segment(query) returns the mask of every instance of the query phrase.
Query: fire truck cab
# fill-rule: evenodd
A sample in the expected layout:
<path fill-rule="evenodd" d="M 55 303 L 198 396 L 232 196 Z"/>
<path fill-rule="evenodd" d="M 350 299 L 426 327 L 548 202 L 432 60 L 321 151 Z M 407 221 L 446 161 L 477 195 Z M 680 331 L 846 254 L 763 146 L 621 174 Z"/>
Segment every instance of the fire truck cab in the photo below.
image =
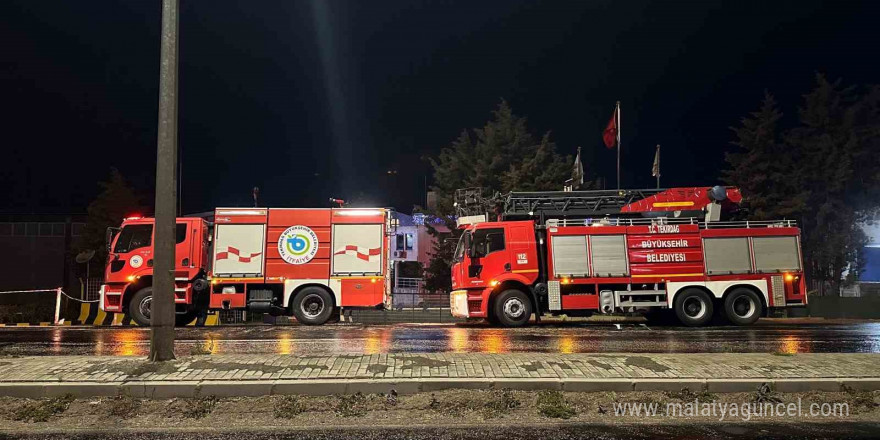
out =
<path fill-rule="evenodd" d="M 543 314 L 577 316 L 620 313 L 674 314 L 685 326 L 706 326 L 716 314 L 738 325 L 752 324 L 771 309 L 805 305 L 806 301 L 798 227 L 791 221 L 719 221 L 722 212 L 733 210 L 742 199 L 736 188 L 694 188 L 662 190 L 511 193 L 489 203 L 501 221 L 491 222 L 473 211 L 488 204 L 477 197 L 456 197 L 463 232 L 453 257 L 451 304 L 453 316 L 484 319 L 506 326 L 524 326 L 534 313 L 538 319 Z"/>

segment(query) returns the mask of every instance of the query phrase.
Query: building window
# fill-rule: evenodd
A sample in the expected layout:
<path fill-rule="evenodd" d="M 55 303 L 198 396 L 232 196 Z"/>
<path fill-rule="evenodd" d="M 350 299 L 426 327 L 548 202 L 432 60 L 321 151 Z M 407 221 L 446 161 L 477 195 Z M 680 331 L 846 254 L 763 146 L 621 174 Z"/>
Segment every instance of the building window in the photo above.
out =
<path fill-rule="evenodd" d="M 413 250 L 414 242 L 414 234 L 410 233 L 403 234 L 396 234 L 396 250 Z"/>

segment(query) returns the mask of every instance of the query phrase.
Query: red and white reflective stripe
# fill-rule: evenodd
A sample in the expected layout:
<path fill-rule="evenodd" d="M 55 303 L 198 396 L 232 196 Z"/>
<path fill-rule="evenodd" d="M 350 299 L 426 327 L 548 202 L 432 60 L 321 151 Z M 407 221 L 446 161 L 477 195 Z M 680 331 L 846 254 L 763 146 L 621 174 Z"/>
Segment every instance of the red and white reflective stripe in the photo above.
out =
<path fill-rule="evenodd" d="M 344 254 L 353 255 L 362 260 L 367 261 L 371 261 L 375 258 L 372 257 L 377 257 L 381 255 L 381 248 L 376 248 L 370 249 L 364 248 L 354 245 L 347 245 L 342 248 L 337 249 L 334 255 L 339 255 Z"/>
<path fill-rule="evenodd" d="M 253 259 L 258 256 L 262 254 L 262 252 L 254 253 L 248 255 L 250 256 L 242 256 L 239 250 L 235 248 L 231 247 L 227 247 L 227 251 L 223 252 L 217 253 L 216 260 L 223 260 L 229 258 L 229 254 L 235 255 L 239 262 L 249 263 Z"/>

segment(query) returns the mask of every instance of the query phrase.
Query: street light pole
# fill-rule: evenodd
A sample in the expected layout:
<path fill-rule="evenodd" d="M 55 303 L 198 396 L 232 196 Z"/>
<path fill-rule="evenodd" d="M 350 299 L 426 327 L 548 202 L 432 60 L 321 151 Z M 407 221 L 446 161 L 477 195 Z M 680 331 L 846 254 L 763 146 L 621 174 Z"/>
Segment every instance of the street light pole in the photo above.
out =
<path fill-rule="evenodd" d="M 151 322 L 150 361 L 164 361 L 173 360 L 175 314 L 174 293 L 175 245 L 177 182 L 177 112 L 178 42 L 179 0 L 163 0 L 162 17 L 160 72 L 160 92 L 159 101 L 155 213 L 154 272 L 152 298 L 150 317 Z"/>

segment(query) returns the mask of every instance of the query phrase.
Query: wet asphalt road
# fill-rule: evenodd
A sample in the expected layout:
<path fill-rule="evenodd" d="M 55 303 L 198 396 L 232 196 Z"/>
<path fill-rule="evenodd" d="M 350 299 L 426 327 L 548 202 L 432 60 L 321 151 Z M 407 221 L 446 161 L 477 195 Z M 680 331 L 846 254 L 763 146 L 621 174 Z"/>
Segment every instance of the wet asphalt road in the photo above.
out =
<path fill-rule="evenodd" d="M 751 327 L 718 326 L 705 328 L 656 327 L 639 324 L 620 324 L 596 323 L 569 325 L 541 325 L 518 329 L 491 328 L 483 325 L 441 324 L 430 325 L 406 324 L 372 326 L 340 324 L 317 327 L 293 326 L 246 326 L 178 329 L 176 350 L 180 356 L 203 350 L 216 354 L 245 353 L 303 354 L 458 352 L 498 353 L 517 352 L 580 353 L 609 352 L 672 353 L 717 352 L 765 352 L 769 353 L 846 352 L 880 353 L 880 322 L 802 323 L 779 320 L 764 320 Z M 149 348 L 149 330 L 144 328 L 48 327 L 0 327 L 0 355 L 105 355 L 146 356 Z"/>
<path fill-rule="evenodd" d="M 672 424 L 556 425 L 528 427 L 507 427 L 501 424 L 495 427 L 450 427 L 446 426 L 423 428 L 365 428 L 299 431 L 279 431 L 268 429 L 263 430 L 219 432 L 202 429 L 183 431 L 162 431 L 150 433 L 115 430 L 109 432 L 87 433 L 28 434 L 21 435 L 0 433 L 0 440 L 11 439 L 55 440 L 60 439 L 71 439 L 206 440 L 234 439 L 239 440 L 339 440 L 343 439 L 384 440 L 422 439 L 439 440 L 464 439 L 487 440 L 516 440 L 549 439 L 559 440 L 582 439 L 600 439 L 604 440 L 665 438 L 682 440 L 703 439 L 875 439 L 880 426 L 870 423 L 823 423 L 801 424 L 731 423 L 712 425 Z"/>

